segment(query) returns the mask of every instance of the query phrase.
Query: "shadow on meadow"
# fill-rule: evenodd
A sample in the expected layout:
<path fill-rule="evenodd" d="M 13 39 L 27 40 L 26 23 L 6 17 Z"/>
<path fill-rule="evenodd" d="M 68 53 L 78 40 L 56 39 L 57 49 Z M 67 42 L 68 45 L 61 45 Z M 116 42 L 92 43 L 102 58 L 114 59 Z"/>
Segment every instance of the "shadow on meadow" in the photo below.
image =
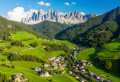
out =
<path fill-rule="evenodd" d="M 110 51 L 112 53 L 115 53 L 119 52 L 120 50 L 120 45 L 119 47 L 111 51 L 111 50 L 109 50 L 104 47 L 99 47 L 95 48 L 95 53 L 90 55 L 89 54 L 90 60 L 90 62 L 91 60 L 95 68 L 96 67 L 98 69 L 100 69 L 107 73 L 109 73 L 113 76 L 120 78 L 120 70 L 119 72 L 120 64 L 120 58 L 116 59 L 114 58 L 114 54 L 113 55 L 113 57 L 111 57 L 105 58 L 103 55 L 104 59 L 109 59 L 112 63 L 112 69 L 110 70 L 106 70 L 104 66 L 102 64 L 101 66 L 101 61 L 99 60 L 98 53 L 103 52 L 105 52 L 107 49 L 108 53 Z M 105 54 L 104 53 L 104 55 L 105 55 Z M 101 55 L 101 57 L 102 57 L 102 56 Z"/>

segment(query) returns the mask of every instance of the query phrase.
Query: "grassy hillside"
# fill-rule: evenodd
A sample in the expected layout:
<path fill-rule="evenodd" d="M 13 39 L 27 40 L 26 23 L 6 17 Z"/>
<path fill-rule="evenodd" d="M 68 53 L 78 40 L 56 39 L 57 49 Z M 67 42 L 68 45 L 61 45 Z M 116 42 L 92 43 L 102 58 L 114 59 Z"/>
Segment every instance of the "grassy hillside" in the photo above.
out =
<path fill-rule="evenodd" d="M 18 31 L 25 31 L 30 33 L 38 37 L 43 38 L 47 38 L 47 39 L 49 38 L 44 35 L 40 33 L 39 33 L 31 28 L 28 27 L 18 22 L 12 21 L 5 18 L 1 16 L 0 17 L 0 38 L 6 40 L 8 39 L 9 32 L 13 32 L 14 33 Z"/>
<path fill-rule="evenodd" d="M 119 25 L 120 19 L 119 20 L 120 16 L 120 7 L 117 8 L 112 10 L 106 13 L 99 16 L 95 17 L 92 19 L 80 25 L 76 26 L 73 28 L 66 30 L 63 34 L 56 36 L 60 38 L 58 39 L 70 40 L 74 41 L 74 42 L 86 44 L 92 46 L 101 46 L 105 44 L 115 40 L 116 39 L 118 39 L 120 35 L 120 30 L 119 32 L 120 27 L 120 23 Z"/>
<path fill-rule="evenodd" d="M 92 63 L 94 66 L 89 67 L 85 67 L 88 69 L 92 71 L 93 72 L 98 73 L 96 74 L 101 74 L 106 75 L 104 76 L 108 79 L 110 79 L 115 82 L 119 82 L 120 78 L 120 74 L 119 70 L 120 66 L 119 62 L 120 58 L 120 53 L 119 55 L 120 51 L 120 40 L 118 40 L 114 42 L 106 45 L 102 47 L 93 48 L 89 48 L 84 50 L 80 53 L 77 55 L 79 61 L 83 60 L 87 60 L 87 61 Z M 104 62 L 104 60 L 108 60 L 112 62 L 112 66 L 111 70 L 106 70 L 103 64 Z M 107 77 L 107 76 L 111 76 L 112 77 Z"/>
<path fill-rule="evenodd" d="M 12 75 L 19 74 L 23 73 L 29 80 L 29 82 L 41 82 L 39 81 L 45 82 L 49 82 L 50 78 L 53 82 L 62 82 L 60 81 L 66 82 L 64 81 L 71 82 L 78 82 L 75 78 L 70 76 L 70 75 L 66 73 L 62 75 L 58 75 L 51 77 L 47 78 L 38 76 L 37 72 L 36 72 L 30 68 L 33 68 L 42 66 L 43 63 L 39 62 L 23 61 L 13 61 L 11 62 L 8 58 L 9 53 L 11 53 L 15 51 L 21 52 L 20 53 L 20 55 L 34 55 L 38 57 L 44 61 L 46 61 L 46 59 L 52 56 L 59 56 L 64 53 L 66 52 L 62 51 L 54 51 L 48 52 L 44 49 L 42 48 L 44 47 L 43 44 L 44 43 L 59 44 L 63 44 L 63 43 L 68 45 L 70 49 L 71 48 L 72 50 L 72 46 L 76 46 L 76 45 L 70 42 L 66 41 L 62 41 L 58 40 L 50 41 L 44 40 L 40 38 L 39 39 L 34 35 L 24 31 L 18 31 L 20 32 L 12 33 L 11 31 L 10 35 L 14 37 L 9 38 L 12 40 L 10 41 L 6 41 L 0 40 L 1 41 L 0 44 L 0 49 L 2 49 L 2 51 L 0 51 L 0 64 L 4 64 L 8 66 L 1 66 L 0 69 L 0 73 L 5 74 L 8 78 L 9 80 Z M 17 40 L 20 41 L 25 45 L 23 47 L 19 46 L 13 46 L 9 47 L 11 43 L 12 42 Z M 31 48 L 30 44 L 34 42 L 37 42 L 39 45 L 37 47 L 33 48 Z M 12 65 L 14 65 L 14 68 L 11 68 Z"/>
<path fill-rule="evenodd" d="M 69 25 L 65 24 L 60 24 L 62 23 L 48 21 L 44 21 L 44 22 L 37 24 L 33 25 L 29 25 L 29 27 L 31 27 L 35 30 L 41 33 L 42 33 L 50 38 L 55 38 L 55 35 L 61 31 L 69 27 Z"/>

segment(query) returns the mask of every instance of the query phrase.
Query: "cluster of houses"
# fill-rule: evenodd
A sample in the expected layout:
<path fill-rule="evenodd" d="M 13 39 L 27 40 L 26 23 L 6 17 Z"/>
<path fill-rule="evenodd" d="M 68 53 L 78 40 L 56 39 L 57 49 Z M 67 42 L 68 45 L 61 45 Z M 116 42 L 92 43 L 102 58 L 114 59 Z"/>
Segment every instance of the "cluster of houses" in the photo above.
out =
<path fill-rule="evenodd" d="M 11 77 L 13 82 L 25 82 L 29 80 L 22 74 L 18 74 L 20 75 L 14 75 Z"/>
<path fill-rule="evenodd" d="M 74 65 L 75 71 L 76 72 L 81 72 L 79 71 L 83 72 L 86 71 L 84 66 L 93 66 L 91 63 L 84 60 L 83 60 L 81 64 L 76 64 Z"/>
<path fill-rule="evenodd" d="M 41 69 L 43 68 L 39 68 L 37 67 L 33 69 L 40 74 L 37 74 L 42 77 L 51 77 L 53 75 L 50 75 L 48 71 L 45 71 Z"/>
<path fill-rule="evenodd" d="M 44 67 L 52 67 L 54 69 L 64 69 L 66 66 L 65 62 L 66 62 L 64 58 L 64 57 L 59 56 L 57 57 L 53 56 L 49 58 L 47 60 L 51 62 L 52 63 L 46 63 L 45 62 Z"/>
<path fill-rule="evenodd" d="M 90 73 L 87 73 L 87 75 L 94 78 L 99 80 L 99 78 L 102 82 L 104 79 L 104 75 L 96 74 L 92 72 L 88 72 Z"/>
<path fill-rule="evenodd" d="M 91 77 L 97 80 L 103 81 L 104 79 L 104 75 L 96 74 L 92 72 L 90 72 L 86 73 L 86 71 L 83 65 L 77 64 L 74 66 L 75 70 L 73 71 L 68 71 L 68 72 L 71 76 L 74 72 L 77 73 L 82 72 L 84 74 L 87 76 Z M 86 79 L 82 78 L 81 79 L 79 78 L 79 77 L 76 73 L 75 78 L 78 79 L 82 82 L 86 82 Z"/>
<path fill-rule="evenodd" d="M 65 62 L 66 62 L 64 58 L 64 57 L 59 56 L 57 57 L 53 56 L 49 58 L 46 60 L 52 62 L 50 63 L 46 63 L 42 66 L 47 67 L 52 67 L 54 69 L 64 69 L 66 66 Z M 50 71 L 46 70 L 42 70 L 42 68 L 39 68 L 37 67 L 33 69 L 40 74 L 37 74 L 42 77 L 51 77 L 53 75 L 50 75 Z M 64 71 L 62 71 L 62 74 L 66 72 Z"/>
<path fill-rule="evenodd" d="M 44 70 L 41 68 L 36 67 L 36 68 L 33 69 L 40 74 L 37 74 L 42 77 L 51 77 L 53 75 L 50 74 L 50 70 Z M 64 72 L 66 71 L 62 71 L 62 74 L 66 73 Z M 57 75 L 56 73 L 55 75 Z"/>
<path fill-rule="evenodd" d="M 85 68 L 85 66 L 94 66 L 92 64 L 84 60 L 82 60 L 81 63 L 76 64 L 76 61 L 73 62 L 75 63 L 74 68 L 76 70 L 72 71 L 68 71 L 68 72 L 71 76 L 74 72 L 77 73 L 81 72 L 87 76 L 88 76 L 97 80 L 104 81 L 105 80 L 104 75 L 96 74 L 92 72 L 87 72 Z M 76 80 L 77 79 L 80 79 L 80 81 L 82 82 L 86 82 L 86 79 L 82 78 L 81 77 L 81 80 L 78 75 L 75 75 Z"/>

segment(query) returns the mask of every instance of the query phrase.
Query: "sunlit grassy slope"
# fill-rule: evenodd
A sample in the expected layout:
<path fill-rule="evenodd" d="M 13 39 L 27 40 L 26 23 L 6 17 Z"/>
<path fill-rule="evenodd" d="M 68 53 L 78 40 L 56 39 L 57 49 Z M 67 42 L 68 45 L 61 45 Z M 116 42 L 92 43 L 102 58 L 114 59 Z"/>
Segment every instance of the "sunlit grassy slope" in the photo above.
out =
<path fill-rule="evenodd" d="M 84 50 L 80 53 L 77 55 L 78 60 L 86 60 L 94 64 L 94 66 L 88 67 L 87 68 L 92 71 L 98 74 L 101 74 L 105 75 L 106 78 L 109 79 L 113 80 L 115 82 L 119 82 L 120 79 L 120 75 L 118 70 L 115 70 L 115 69 L 120 67 L 117 66 L 116 59 L 119 59 L 120 57 L 120 53 L 119 55 L 120 49 L 120 40 L 118 40 L 114 42 L 106 45 L 102 47 L 93 48 L 89 48 Z M 97 63 L 99 62 L 95 62 L 92 60 L 99 57 L 102 57 L 106 59 L 110 59 L 113 63 L 112 70 L 108 71 L 104 70 L 103 67 L 102 67 Z M 117 56 L 113 56 L 116 54 L 117 54 Z M 106 77 L 108 76 L 113 76 L 111 77 Z"/>
<path fill-rule="evenodd" d="M 29 82 L 49 82 L 49 78 L 50 79 L 54 82 L 79 82 L 73 77 L 72 77 L 66 73 L 67 74 L 61 75 L 59 75 L 47 78 L 38 76 L 37 72 L 36 72 L 30 68 L 33 68 L 42 66 L 42 63 L 33 62 L 27 61 L 16 61 L 10 62 L 7 58 L 7 56 L 1 55 L 7 53 L 11 53 L 15 51 L 19 51 L 21 55 L 34 55 L 40 58 L 45 61 L 46 61 L 46 59 L 52 56 L 58 56 L 62 54 L 62 53 L 66 53 L 63 51 L 58 51 L 48 52 L 44 49 L 41 47 L 45 47 L 41 44 L 45 43 L 58 44 L 63 44 L 63 43 L 67 45 L 71 48 L 73 48 L 71 47 L 76 45 L 72 43 L 67 41 L 53 40 L 55 41 L 44 41 L 43 39 L 39 38 L 39 39 L 35 36 L 29 33 L 23 31 L 21 32 L 11 33 L 11 36 L 14 36 L 10 39 L 13 41 L 9 42 L 11 41 L 4 41 L 0 40 L 0 49 L 4 49 L 4 51 L 0 52 L 1 53 L 0 55 L 0 59 L 6 59 L 4 60 L 6 61 L 2 61 L 0 60 L 0 64 L 5 64 L 9 66 L 14 65 L 15 67 L 16 68 L 4 67 L 0 67 L 0 73 L 6 74 L 9 79 L 10 79 L 11 76 L 15 74 L 18 74 L 23 73 L 29 80 Z M 22 42 L 24 45 L 24 47 L 13 46 L 10 48 L 6 48 L 12 43 L 10 42 L 14 41 L 17 40 L 22 41 Z M 30 44 L 34 42 L 36 42 L 40 45 L 38 47 L 30 49 Z"/>

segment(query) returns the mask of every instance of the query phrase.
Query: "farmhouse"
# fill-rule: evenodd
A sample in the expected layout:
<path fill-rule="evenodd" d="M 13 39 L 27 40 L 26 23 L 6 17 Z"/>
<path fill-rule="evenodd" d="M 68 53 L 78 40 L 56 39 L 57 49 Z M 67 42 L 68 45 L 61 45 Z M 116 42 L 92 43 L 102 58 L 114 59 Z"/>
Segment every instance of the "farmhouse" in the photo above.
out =
<path fill-rule="evenodd" d="M 95 75 L 91 72 L 89 72 L 88 75 L 92 77 Z"/>
<path fill-rule="evenodd" d="M 15 82 L 20 82 L 21 80 L 20 81 L 21 76 L 17 75 L 13 75 L 15 76 L 12 76 L 12 80 Z"/>
<path fill-rule="evenodd" d="M 70 75 L 71 73 L 72 75 L 72 71 L 68 71 Z"/>
<path fill-rule="evenodd" d="M 84 72 L 86 70 L 84 68 L 80 68 L 80 71 Z"/>
<path fill-rule="evenodd" d="M 66 71 L 62 71 L 62 74 L 66 73 L 64 72 Z"/>
<path fill-rule="evenodd" d="M 86 65 L 86 62 L 83 62 L 82 65 Z"/>
<path fill-rule="evenodd" d="M 95 75 L 96 80 L 97 79 L 100 79 L 100 75 Z"/>
<path fill-rule="evenodd" d="M 53 66 L 57 66 L 57 63 L 56 62 L 52 62 L 51 65 Z"/>
<path fill-rule="evenodd" d="M 40 74 L 39 75 L 39 76 L 44 77 L 51 77 L 53 75 L 50 75 L 48 71 L 44 71 Z"/>
<path fill-rule="evenodd" d="M 37 67 L 33 69 L 37 72 L 43 71 L 42 70 L 42 69 Z"/>
<path fill-rule="evenodd" d="M 64 57 L 63 58 L 62 56 L 61 61 L 64 61 Z"/>
<path fill-rule="evenodd" d="M 50 67 L 52 65 L 48 64 L 44 64 L 44 67 Z"/>
<path fill-rule="evenodd" d="M 77 64 L 77 67 L 79 67 L 79 64 Z"/>
<path fill-rule="evenodd" d="M 14 36 L 13 36 L 9 36 L 7 37 L 14 38 Z"/>
<path fill-rule="evenodd" d="M 63 68 L 64 67 L 68 66 L 66 64 L 62 64 Z"/>
<path fill-rule="evenodd" d="M 53 66 L 54 69 L 57 69 L 59 67 L 57 66 Z"/>
<path fill-rule="evenodd" d="M 17 82 L 24 82 L 28 80 L 27 78 L 22 75 L 24 74 L 21 74 L 17 75 L 13 75 L 12 77 L 12 81 Z"/>
<path fill-rule="evenodd" d="M 82 79 L 81 77 L 80 82 L 85 82 L 86 81 L 83 77 Z"/>
<path fill-rule="evenodd" d="M 79 68 L 84 68 L 84 66 L 80 66 Z"/>
<path fill-rule="evenodd" d="M 45 41 L 46 41 L 46 39 L 42 39 Z"/>
<path fill-rule="evenodd" d="M 79 72 L 80 71 L 76 69 L 75 72 Z"/>
<path fill-rule="evenodd" d="M 55 59 L 54 62 L 59 62 L 59 59 Z"/>
<path fill-rule="evenodd" d="M 70 54 L 71 57 L 74 55 Z"/>
<path fill-rule="evenodd" d="M 79 79 L 79 76 L 77 75 L 74 77 L 77 79 Z"/>
<path fill-rule="evenodd" d="M 62 66 L 60 66 L 60 69 L 64 69 L 64 67 Z"/>
<path fill-rule="evenodd" d="M 47 59 L 48 61 L 52 61 L 57 57 L 53 56 Z"/>
<path fill-rule="evenodd" d="M 92 64 L 88 62 L 86 62 L 87 67 L 88 66 L 92 66 Z"/>

